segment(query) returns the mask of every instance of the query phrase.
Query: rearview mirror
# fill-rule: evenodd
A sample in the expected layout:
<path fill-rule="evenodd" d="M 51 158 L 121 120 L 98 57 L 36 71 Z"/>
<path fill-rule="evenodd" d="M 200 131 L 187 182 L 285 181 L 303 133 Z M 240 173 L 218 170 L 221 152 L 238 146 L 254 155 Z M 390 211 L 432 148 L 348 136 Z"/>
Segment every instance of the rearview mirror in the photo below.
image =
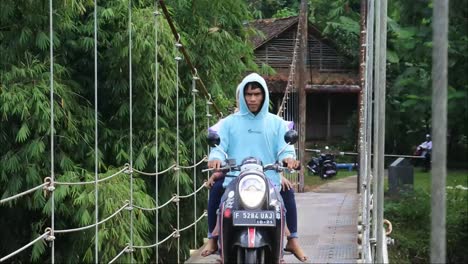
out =
<path fill-rule="evenodd" d="M 214 132 L 210 132 L 207 137 L 207 140 L 210 147 L 215 147 L 220 145 L 221 140 L 218 134 Z"/>
<path fill-rule="evenodd" d="M 293 130 L 290 130 L 285 133 L 284 138 L 285 142 L 291 145 L 295 144 L 298 140 L 298 135 L 297 131 Z"/>

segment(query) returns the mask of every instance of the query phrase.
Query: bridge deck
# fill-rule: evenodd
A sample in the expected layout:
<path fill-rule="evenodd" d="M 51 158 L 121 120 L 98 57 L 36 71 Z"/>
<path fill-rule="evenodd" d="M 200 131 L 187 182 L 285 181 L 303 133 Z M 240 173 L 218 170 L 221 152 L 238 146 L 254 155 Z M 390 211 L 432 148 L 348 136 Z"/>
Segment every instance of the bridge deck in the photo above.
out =
<path fill-rule="evenodd" d="M 358 196 L 356 193 L 356 176 L 352 176 L 344 179 L 330 182 L 310 192 L 296 194 L 296 199 L 298 210 L 298 216 L 300 240 L 302 246 L 309 258 L 309 263 L 355 263 L 358 258 L 357 243 Z M 192 254 L 192 257 L 185 263 L 219 263 L 219 255 L 214 255 L 205 258 L 200 256 L 201 249 Z M 300 262 L 292 255 L 286 255 L 284 259 L 286 263 L 295 263 Z"/>

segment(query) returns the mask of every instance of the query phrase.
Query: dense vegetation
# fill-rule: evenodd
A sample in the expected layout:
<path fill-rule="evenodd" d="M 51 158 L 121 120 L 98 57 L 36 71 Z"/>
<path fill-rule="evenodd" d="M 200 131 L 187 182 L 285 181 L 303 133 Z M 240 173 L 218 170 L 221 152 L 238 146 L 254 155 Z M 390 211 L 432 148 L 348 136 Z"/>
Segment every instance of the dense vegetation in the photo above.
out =
<path fill-rule="evenodd" d="M 128 0 L 98 1 L 99 159 L 100 178 L 112 174 L 129 161 L 129 112 L 133 111 L 133 146 L 134 168 L 153 172 L 157 153 L 160 171 L 174 163 L 175 127 L 175 95 L 176 75 L 174 57 L 178 55 L 174 45 L 174 39 L 164 18 L 158 16 L 159 105 L 159 147 L 155 149 L 154 94 L 155 73 L 154 0 L 134 0 L 132 6 L 133 34 L 133 110 L 129 107 L 128 18 Z M 7 1 L 0 2 L 0 197 L 6 197 L 40 184 L 50 174 L 49 35 L 48 1 Z M 94 82 L 93 1 L 85 0 L 54 1 L 54 53 L 55 175 L 59 181 L 82 181 L 94 179 Z M 223 112 L 232 105 L 235 86 L 246 70 L 258 70 L 252 62 L 253 51 L 247 40 L 252 31 L 245 28 L 245 22 L 255 18 L 279 17 L 297 14 L 298 1 L 288 0 L 197 0 L 168 0 L 167 4 L 186 48 L 201 77 Z M 389 7 L 387 127 L 386 149 L 390 152 L 407 153 L 430 129 L 431 3 L 427 1 L 398 1 L 391 1 Z M 459 164 L 467 160 L 467 136 L 468 78 L 465 73 L 468 61 L 468 5 L 467 0 L 451 1 L 449 62 L 449 158 Z M 4 256 L 42 234 L 50 224 L 50 201 L 41 191 L 1 206 L 0 256 Z M 340 49 L 357 63 L 360 0 L 309 0 L 310 18 Z M 56 228 L 61 229 L 91 224 L 94 220 L 94 186 L 62 186 L 55 190 Z M 192 125 L 191 76 L 185 64 L 181 63 L 180 76 L 181 142 L 180 159 L 185 166 L 192 163 Z M 73 234 L 58 235 L 56 246 L 56 261 L 75 263 L 93 261 L 94 230 Z M 122 217 L 116 217 L 100 227 L 100 262 L 109 261 L 129 240 L 129 211 L 122 211 Z M 118 176 L 100 187 L 100 219 L 117 210 L 129 196 L 129 176 Z M 154 214 L 135 212 L 134 244 L 145 245 L 154 243 Z M 147 207 L 154 207 L 155 179 L 141 176 L 134 183 L 135 203 Z M 43 243 L 36 243 L 33 249 L 17 256 L 17 262 L 50 262 L 49 248 Z M 159 202 L 167 201 L 176 190 L 176 179 L 173 173 L 159 177 Z M 172 204 L 168 209 L 161 211 L 159 229 L 161 239 L 171 233 L 176 218 Z M 174 262 L 176 247 L 169 242 L 159 248 L 159 262 Z M 193 221 L 193 200 L 181 203 L 181 227 Z M 191 192 L 193 184 L 190 171 L 181 171 L 181 194 Z M 154 259 L 155 250 L 137 250 L 133 255 L 137 261 L 148 262 Z M 193 231 L 184 232 L 183 254 L 187 255 L 193 239 Z M 197 102 L 198 122 L 206 123 L 204 100 Z M 203 133 L 198 133 L 197 145 L 202 146 Z M 204 148 L 198 148 L 197 161 L 203 156 Z M 198 228 L 199 243 L 205 232 Z M 205 199 L 199 198 L 200 208 L 205 205 Z"/>
<path fill-rule="evenodd" d="M 128 1 L 98 1 L 99 158 L 100 177 L 112 174 L 129 161 L 129 113 L 133 110 L 133 152 L 134 168 L 145 171 L 154 171 L 156 152 L 159 159 L 159 171 L 174 164 L 175 156 L 173 152 L 176 138 L 175 97 L 176 76 L 174 57 L 177 56 L 174 38 L 163 15 L 158 17 L 159 105 L 159 144 L 157 153 L 155 147 L 154 95 L 155 83 L 155 58 L 154 1 L 133 1 L 132 9 L 133 41 L 133 109 L 129 109 L 128 16 Z M 6 197 L 42 183 L 44 178 L 50 175 L 50 161 L 49 46 L 48 1 L 2 1 L 0 11 L 1 88 L 0 101 L 1 122 L 0 143 L 1 147 L 0 164 L 1 197 Z M 94 110 L 93 1 L 54 1 L 54 41 L 55 174 L 58 181 L 84 181 L 94 179 Z M 233 93 L 235 84 L 251 63 L 252 49 L 246 42 L 246 31 L 242 22 L 249 20 L 247 5 L 242 1 L 167 1 L 185 45 L 202 79 L 218 102 L 223 102 L 224 94 Z M 50 201 L 40 191 L 0 207 L 0 225 L 7 227 L 0 232 L 0 255 L 6 255 L 43 233 L 50 224 Z M 56 216 L 55 229 L 65 229 L 91 224 L 94 220 L 94 186 L 75 186 L 69 187 L 59 186 L 55 192 Z M 191 76 L 185 64 L 181 62 L 180 77 L 181 141 L 180 158 L 182 165 L 192 164 L 192 118 Z M 93 260 L 94 228 L 86 232 L 58 235 L 56 245 L 56 262 L 88 262 Z M 100 261 L 108 262 L 129 242 L 129 211 L 123 211 L 121 217 L 116 217 L 100 227 Z M 99 187 L 100 220 L 120 208 L 129 197 L 129 176 L 118 176 Z M 154 244 L 154 215 L 135 210 L 134 245 Z M 137 177 L 134 188 L 134 203 L 146 207 L 154 207 L 154 178 Z M 50 262 L 50 251 L 44 243 L 36 243 L 33 248 L 17 258 L 23 262 Z M 174 172 L 159 177 L 159 202 L 165 202 L 176 192 L 176 180 Z M 159 226 L 160 239 L 173 232 L 171 226 L 176 224 L 175 207 L 172 203 L 168 209 L 161 210 Z M 181 228 L 193 221 L 193 200 L 181 202 Z M 166 243 L 159 249 L 160 261 L 174 262 L 176 249 L 172 243 Z M 180 178 L 181 194 L 190 193 L 193 187 L 190 171 L 183 170 Z M 138 250 L 133 255 L 138 262 L 149 262 L 155 250 Z M 197 121 L 205 124 L 205 101 L 201 96 L 197 106 Z M 182 246 L 183 258 L 193 240 L 193 232 L 185 232 Z M 197 161 L 205 154 L 200 140 L 204 134 L 199 131 Z M 206 199 L 199 197 L 199 208 L 203 208 Z M 199 240 L 204 236 L 203 230 L 199 229 Z"/>
<path fill-rule="evenodd" d="M 431 200 L 430 191 L 430 173 L 424 172 L 417 170 L 415 174 L 414 184 L 415 188 L 414 192 L 407 192 L 397 199 L 387 199 L 385 202 L 385 217 L 391 221 L 393 226 L 393 231 L 391 235 L 395 242 L 389 247 L 390 263 L 430 263 Z M 447 213 L 446 217 L 447 251 L 447 263 L 466 263 L 468 260 L 468 255 L 464 247 L 464 242 L 468 237 L 468 192 L 462 186 L 468 186 L 468 177 L 466 169 L 465 171 L 449 171 L 447 178 Z"/>

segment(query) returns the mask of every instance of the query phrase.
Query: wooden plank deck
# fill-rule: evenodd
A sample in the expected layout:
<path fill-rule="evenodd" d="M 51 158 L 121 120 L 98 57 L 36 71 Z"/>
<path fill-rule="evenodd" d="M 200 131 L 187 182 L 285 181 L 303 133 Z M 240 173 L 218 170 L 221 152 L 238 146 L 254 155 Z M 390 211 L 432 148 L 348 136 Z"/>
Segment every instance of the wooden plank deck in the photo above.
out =
<path fill-rule="evenodd" d="M 356 175 L 342 179 L 329 182 L 310 192 L 296 194 L 296 199 L 298 211 L 298 229 L 300 237 L 300 242 L 309 259 L 308 263 L 356 263 L 358 258 L 357 239 L 358 232 L 357 230 L 358 208 L 359 197 L 356 191 Z M 186 263 L 220 263 L 219 255 L 213 255 L 205 258 L 200 256 L 201 248 L 193 253 Z M 292 255 L 286 255 L 284 259 L 286 263 L 298 263 L 299 261 Z"/>

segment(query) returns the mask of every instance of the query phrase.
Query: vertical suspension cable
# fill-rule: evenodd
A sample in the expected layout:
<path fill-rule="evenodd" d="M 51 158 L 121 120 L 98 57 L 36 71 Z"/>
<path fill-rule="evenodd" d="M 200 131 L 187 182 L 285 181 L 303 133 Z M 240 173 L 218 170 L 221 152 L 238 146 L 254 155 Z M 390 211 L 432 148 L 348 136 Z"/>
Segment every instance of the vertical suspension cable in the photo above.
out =
<path fill-rule="evenodd" d="M 159 86 L 158 69 L 159 71 L 158 54 L 159 49 L 158 42 L 158 18 L 159 14 L 158 9 L 158 1 L 156 0 L 155 3 L 155 10 L 154 15 L 155 19 L 154 23 L 155 29 L 155 172 L 158 173 L 159 144 L 158 137 L 158 120 L 159 116 L 158 111 L 158 100 Z M 159 210 L 156 210 L 155 215 L 156 224 L 155 222 L 156 229 L 155 227 L 155 244 L 159 243 Z M 156 175 L 155 180 L 155 198 L 156 208 L 159 207 L 159 179 Z M 155 263 L 158 263 L 159 251 L 159 246 L 156 246 L 155 251 Z"/>
<path fill-rule="evenodd" d="M 358 102 L 359 110 L 358 121 L 359 125 L 357 142 L 358 144 L 358 153 L 359 165 L 357 186 L 357 190 L 359 194 L 359 212 L 361 220 L 360 226 L 361 226 L 360 234 L 362 238 L 361 241 L 361 253 L 360 260 L 366 259 L 367 255 L 367 241 L 366 232 L 368 228 L 367 221 L 367 196 L 368 186 L 366 166 L 366 141 L 367 125 L 366 127 L 367 117 L 366 113 L 367 109 L 367 70 L 367 39 L 367 7 L 367 0 L 360 0 L 360 36 L 359 40 L 360 44 L 360 58 L 359 71 L 360 91 L 358 95 Z"/>
<path fill-rule="evenodd" d="M 374 103 L 373 112 L 374 116 L 373 139 L 373 171 L 372 169 L 373 177 L 373 206 L 374 204 L 373 213 L 373 240 L 377 241 L 379 238 L 377 234 L 377 211 L 378 189 L 378 160 L 379 158 L 377 154 L 379 151 L 378 138 L 380 125 L 379 122 L 378 109 L 380 102 L 380 90 L 379 86 L 380 80 L 380 74 L 379 70 L 380 60 L 380 52 L 381 54 L 380 45 L 381 40 L 380 37 L 380 19 L 381 12 L 380 8 L 381 2 L 376 0 L 375 11 L 375 46 L 374 69 L 375 69 L 374 76 Z"/>
<path fill-rule="evenodd" d="M 366 75 L 367 103 L 366 122 L 365 124 L 367 128 L 366 139 L 366 156 L 367 186 L 366 198 L 367 202 L 367 226 L 365 236 L 367 240 L 367 248 L 365 249 L 367 252 L 364 261 L 369 264 L 372 260 L 370 239 L 371 235 L 372 223 L 370 222 L 371 216 L 370 208 L 373 179 L 371 172 L 371 157 L 372 148 L 371 150 L 372 136 L 372 110 L 373 106 L 372 103 L 373 81 L 373 74 L 374 66 L 373 68 L 374 38 L 374 0 L 368 0 L 367 25 L 367 58 Z"/>
<path fill-rule="evenodd" d="M 206 104 L 206 108 L 207 126 L 207 130 L 205 131 L 208 131 L 210 127 L 210 119 L 212 115 L 210 113 L 209 109 L 212 104 L 211 99 L 211 94 L 208 94 L 208 98 Z M 207 153 L 210 153 L 210 146 L 207 146 Z M 207 180 L 209 180 L 210 174 L 211 173 L 207 172 Z M 209 191 L 207 197 L 209 201 Z"/>
<path fill-rule="evenodd" d="M 176 169 L 177 187 L 177 198 L 180 194 L 180 179 L 179 160 L 179 145 L 180 141 L 179 120 L 179 62 L 182 58 L 176 55 L 175 61 L 176 59 L 176 165 L 177 171 Z M 177 207 L 177 232 L 180 228 L 180 201 L 177 201 L 176 205 Z M 180 237 L 181 236 L 177 235 L 177 263 L 180 263 Z M 176 43 L 177 55 L 178 55 L 178 50 L 181 46 L 180 41 L 180 36 Z"/>
<path fill-rule="evenodd" d="M 49 27 L 50 49 L 50 107 L 51 111 L 50 116 L 50 150 L 51 148 L 50 159 L 51 159 L 50 164 L 51 176 L 50 174 L 51 182 L 51 186 L 54 186 L 55 175 L 54 174 L 54 135 L 55 131 L 54 126 L 54 98 L 53 100 L 54 92 L 54 73 L 53 42 L 53 0 L 49 0 Z M 50 236 L 54 238 L 55 218 L 55 206 L 54 197 L 55 199 L 54 191 L 52 191 L 51 196 L 51 227 Z M 55 262 L 55 244 L 53 238 L 51 241 L 51 263 L 54 264 Z"/>
<path fill-rule="evenodd" d="M 196 82 L 198 78 L 195 74 L 192 78 L 192 91 L 193 113 L 193 163 L 195 164 L 197 159 L 196 158 L 196 95 L 198 91 L 196 89 Z M 193 190 L 196 191 L 197 187 L 197 170 L 196 166 L 194 166 L 193 171 Z M 196 222 L 197 218 L 197 193 L 195 193 L 194 198 L 194 222 Z M 196 248 L 197 244 L 197 224 L 195 224 L 194 229 L 194 248 Z"/>
<path fill-rule="evenodd" d="M 129 244 L 130 262 L 133 263 L 133 123 L 133 111 L 132 92 L 133 94 L 132 87 L 132 0 L 128 0 L 128 11 L 129 15 L 128 22 L 129 47 L 129 143 L 130 151 L 129 155 L 130 163 L 130 201 L 129 205 L 130 215 L 130 240 Z"/>
<path fill-rule="evenodd" d="M 99 219 L 98 208 L 99 210 L 98 201 L 98 104 L 98 92 L 97 73 L 98 75 L 97 68 L 97 35 L 97 0 L 94 0 L 94 101 L 95 121 L 94 126 L 95 124 L 95 185 L 94 183 L 95 191 L 95 263 L 98 264 L 98 241 L 99 243 L 98 235 L 99 229 L 98 225 Z"/>

